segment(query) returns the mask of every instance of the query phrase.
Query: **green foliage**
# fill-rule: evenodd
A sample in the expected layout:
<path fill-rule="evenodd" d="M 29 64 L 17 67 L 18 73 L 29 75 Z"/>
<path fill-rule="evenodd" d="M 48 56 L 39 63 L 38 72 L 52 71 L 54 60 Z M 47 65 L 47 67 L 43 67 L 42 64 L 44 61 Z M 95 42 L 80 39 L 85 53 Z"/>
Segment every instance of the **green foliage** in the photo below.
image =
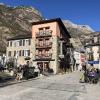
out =
<path fill-rule="evenodd" d="M 11 58 L 6 64 L 7 68 L 9 71 L 13 69 L 14 67 L 14 59 Z"/>
<path fill-rule="evenodd" d="M 30 60 L 31 58 L 30 57 L 26 57 L 25 60 Z"/>

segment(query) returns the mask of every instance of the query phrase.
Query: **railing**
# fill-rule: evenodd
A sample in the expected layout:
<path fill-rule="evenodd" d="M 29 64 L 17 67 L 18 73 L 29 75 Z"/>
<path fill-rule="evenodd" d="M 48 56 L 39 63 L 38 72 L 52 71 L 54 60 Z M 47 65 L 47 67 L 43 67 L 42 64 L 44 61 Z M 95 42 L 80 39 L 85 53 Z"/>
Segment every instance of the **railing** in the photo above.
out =
<path fill-rule="evenodd" d="M 47 54 L 35 55 L 36 60 L 37 59 L 51 59 L 52 58 L 52 54 L 50 52 L 49 54 L 45 55 Z"/>
<path fill-rule="evenodd" d="M 52 42 L 47 42 L 49 43 L 43 43 L 43 45 L 41 45 L 38 43 L 36 44 L 36 48 L 51 48 L 52 46 Z"/>
<path fill-rule="evenodd" d="M 36 32 L 36 37 L 43 37 L 48 36 L 52 36 L 52 30 L 50 30 L 46 31 Z"/>

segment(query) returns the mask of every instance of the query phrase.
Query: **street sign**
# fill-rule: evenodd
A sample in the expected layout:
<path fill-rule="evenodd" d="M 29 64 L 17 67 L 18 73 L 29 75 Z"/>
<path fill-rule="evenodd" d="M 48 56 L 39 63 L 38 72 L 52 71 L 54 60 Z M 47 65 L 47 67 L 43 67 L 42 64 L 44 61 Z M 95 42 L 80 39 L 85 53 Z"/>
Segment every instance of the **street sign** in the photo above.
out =
<path fill-rule="evenodd" d="M 99 61 L 88 61 L 88 64 L 99 64 Z"/>

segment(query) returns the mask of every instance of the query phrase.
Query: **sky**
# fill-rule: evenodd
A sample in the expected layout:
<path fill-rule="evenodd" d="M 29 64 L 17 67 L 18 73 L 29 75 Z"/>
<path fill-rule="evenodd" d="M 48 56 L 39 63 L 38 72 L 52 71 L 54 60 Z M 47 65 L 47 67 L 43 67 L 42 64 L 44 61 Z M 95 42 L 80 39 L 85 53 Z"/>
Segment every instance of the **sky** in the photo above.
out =
<path fill-rule="evenodd" d="M 12 6 L 31 6 L 39 10 L 45 18 L 49 19 L 54 18 L 58 18 L 58 17 L 64 20 L 69 20 L 76 24 L 83 24 L 88 25 L 93 29 L 96 31 L 100 31 L 100 0 L 0 0 L 0 3 L 2 3 Z"/>

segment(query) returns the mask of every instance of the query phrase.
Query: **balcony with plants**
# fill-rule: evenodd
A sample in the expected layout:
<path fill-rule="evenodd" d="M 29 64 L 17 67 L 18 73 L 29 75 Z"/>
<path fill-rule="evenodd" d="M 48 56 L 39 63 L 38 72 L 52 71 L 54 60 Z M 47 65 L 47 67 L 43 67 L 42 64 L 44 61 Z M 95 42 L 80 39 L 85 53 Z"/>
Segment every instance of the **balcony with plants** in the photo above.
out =
<path fill-rule="evenodd" d="M 36 54 L 35 56 L 36 60 L 43 60 L 44 59 L 45 60 L 52 59 L 52 54 L 50 53 L 46 54 Z"/>
<path fill-rule="evenodd" d="M 36 43 L 36 49 L 46 49 L 47 47 L 47 49 L 52 47 L 52 42 L 47 42 L 49 43 L 42 43 L 44 44 Z"/>
<path fill-rule="evenodd" d="M 47 31 L 36 32 L 36 38 L 44 37 L 48 37 L 52 36 L 52 30 L 45 30 Z"/>

